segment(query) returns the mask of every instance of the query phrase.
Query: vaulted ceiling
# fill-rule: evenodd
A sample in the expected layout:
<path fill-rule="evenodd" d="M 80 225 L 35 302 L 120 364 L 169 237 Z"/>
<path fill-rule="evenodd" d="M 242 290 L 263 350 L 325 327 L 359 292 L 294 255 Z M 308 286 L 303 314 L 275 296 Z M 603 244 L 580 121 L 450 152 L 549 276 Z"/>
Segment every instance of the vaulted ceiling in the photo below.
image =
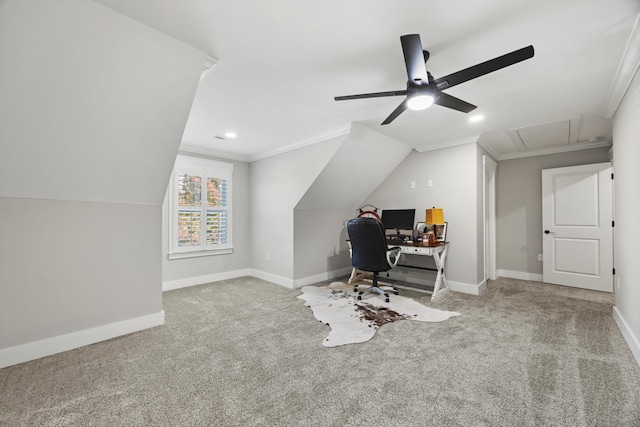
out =
<path fill-rule="evenodd" d="M 638 68 L 620 66 L 640 10 L 638 0 L 508 0 L 450 0 L 445 2 L 365 0 L 343 1 L 248 0 L 238 1 L 206 0 L 96 0 L 102 4 L 206 52 L 216 63 L 201 81 L 183 137 L 183 146 L 198 151 L 249 161 L 348 132 L 353 121 L 423 151 L 469 142 L 478 141 L 499 159 L 611 144 L 611 117 L 617 89 L 614 80 Z M 447 93 L 479 106 L 469 115 L 435 105 L 424 111 L 406 111 L 389 125 L 380 125 L 402 100 L 401 96 L 336 102 L 333 96 L 405 89 L 407 78 L 399 36 L 412 33 L 420 34 L 424 49 L 431 53 L 426 67 L 437 78 L 532 44 L 536 52 L 533 58 L 448 89 Z M 474 113 L 482 114 L 485 120 L 472 123 L 468 119 Z M 224 137 L 226 131 L 237 133 L 237 138 Z"/>

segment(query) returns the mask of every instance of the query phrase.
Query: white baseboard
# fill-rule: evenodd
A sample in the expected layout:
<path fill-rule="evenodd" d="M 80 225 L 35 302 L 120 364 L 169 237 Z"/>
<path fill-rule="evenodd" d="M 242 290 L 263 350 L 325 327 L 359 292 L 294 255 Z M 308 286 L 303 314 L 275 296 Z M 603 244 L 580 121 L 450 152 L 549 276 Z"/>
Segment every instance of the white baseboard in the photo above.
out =
<path fill-rule="evenodd" d="M 333 279 L 339 277 L 351 274 L 352 267 L 346 267 L 341 269 L 331 271 L 299 279 L 294 280 L 294 288 L 299 288 L 303 286 L 311 285 L 319 282 Z"/>
<path fill-rule="evenodd" d="M 542 282 L 543 278 L 542 274 L 537 274 L 525 272 L 500 269 L 496 272 L 499 277 L 513 278 L 515 279 L 524 280 Z"/>
<path fill-rule="evenodd" d="M 481 295 L 485 291 L 487 286 L 486 281 L 484 281 L 479 284 L 471 284 L 459 282 L 452 281 L 448 280 L 449 288 L 453 291 L 474 295 Z"/>
<path fill-rule="evenodd" d="M 162 284 L 162 292 L 176 289 L 204 284 L 224 280 L 232 279 L 251 275 L 252 270 L 248 269 L 241 269 L 232 271 L 212 274 L 192 277 L 169 281 L 164 281 Z"/>
<path fill-rule="evenodd" d="M 352 268 L 350 267 L 340 269 L 294 280 L 259 270 L 253 269 L 246 269 L 207 275 L 193 277 L 163 282 L 162 290 L 166 291 L 224 280 L 247 276 L 251 276 L 277 284 L 288 288 L 293 289 L 350 274 Z"/>
<path fill-rule="evenodd" d="M 631 351 L 635 358 L 637 363 L 640 365 L 640 342 L 634 334 L 629 327 L 627 323 L 615 305 L 613 308 L 613 318 L 622 334 Z"/>
<path fill-rule="evenodd" d="M 290 279 L 270 273 L 265 272 L 260 270 L 250 269 L 250 275 L 257 278 L 264 280 L 292 289 L 294 288 L 294 280 Z"/>
<path fill-rule="evenodd" d="M 161 312 L 96 327 L 73 332 L 0 350 L 0 368 L 2 368 L 70 350 L 113 338 L 164 324 L 164 311 Z"/>

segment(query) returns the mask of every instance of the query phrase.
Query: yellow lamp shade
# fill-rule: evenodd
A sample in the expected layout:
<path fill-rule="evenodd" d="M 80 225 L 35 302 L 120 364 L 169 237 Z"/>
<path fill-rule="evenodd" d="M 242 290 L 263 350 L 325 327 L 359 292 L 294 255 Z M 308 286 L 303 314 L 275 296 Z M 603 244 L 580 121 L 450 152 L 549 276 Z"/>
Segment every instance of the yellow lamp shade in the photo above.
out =
<path fill-rule="evenodd" d="M 425 223 L 428 224 L 443 224 L 445 223 L 444 219 L 443 210 L 442 208 L 435 208 L 435 207 L 430 209 L 426 209 L 426 218 Z"/>

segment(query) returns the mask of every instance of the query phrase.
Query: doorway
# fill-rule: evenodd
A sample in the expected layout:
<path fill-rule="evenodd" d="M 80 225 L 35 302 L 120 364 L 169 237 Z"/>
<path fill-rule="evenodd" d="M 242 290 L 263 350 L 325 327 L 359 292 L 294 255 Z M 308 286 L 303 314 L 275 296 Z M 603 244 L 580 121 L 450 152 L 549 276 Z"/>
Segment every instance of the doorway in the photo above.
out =
<path fill-rule="evenodd" d="M 613 187 L 611 162 L 595 164 L 542 170 L 543 282 L 607 292 L 613 292 Z"/>

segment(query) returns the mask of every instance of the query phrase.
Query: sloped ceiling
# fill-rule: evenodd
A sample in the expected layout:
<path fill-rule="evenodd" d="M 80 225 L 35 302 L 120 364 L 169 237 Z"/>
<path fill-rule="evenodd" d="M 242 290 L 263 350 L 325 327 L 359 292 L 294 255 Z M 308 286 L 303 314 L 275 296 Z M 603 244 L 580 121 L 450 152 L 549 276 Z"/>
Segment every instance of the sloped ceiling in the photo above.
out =
<path fill-rule="evenodd" d="M 364 200 L 403 160 L 412 151 L 411 147 L 360 125 L 353 125 L 349 133 L 331 159 L 298 203 L 295 209 L 354 209 L 354 204 Z"/>
<path fill-rule="evenodd" d="M 14 197 L 160 205 L 163 198 L 205 58 L 205 53 L 173 38 L 135 22 L 96 3 L 83 1 L 62 2 L 9 0 L 0 3 L 0 197 Z"/>
<path fill-rule="evenodd" d="M 130 0 L 97 0 L 103 4 L 207 52 L 219 62 L 201 82 L 183 137 L 183 144 L 240 159 L 251 160 L 277 153 L 353 122 L 363 125 L 422 151 L 473 141 L 480 137 L 497 157 L 523 152 L 520 148 L 503 144 L 510 131 L 541 125 L 545 127 L 579 117 L 578 139 L 571 143 L 587 144 L 591 138 L 607 144 L 611 128 L 601 120 L 611 118 L 612 85 L 640 9 L 638 0 L 542 0 L 534 2 L 526 0 L 453 0 L 444 2 L 371 0 L 304 2 L 289 0 L 274 1 Z M 333 96 L 403 89 L 407 80 L 399 36 L 413 33 L 420 34 L 424 48 L 432 53 L 426 67 L 437 78 L 531 44 L 535 50 L 534 58 L 449 89 L 448 93 L 479 106 L 475 112 L 485 115 L 482 122 L 470 123 L 466 114 L 436 106 L 424 111 L 407 111 L 389 125 L 380 124 L 403 99 L 393 97 L 336 102 Z M 235 131 L 237 139 L 218 139 L 228 131 Z M 545 149 L 563 148 L 567 141 L 557 141 Z M 584 132 L 588 140 L 580 140 L 580 128 L 596 130 Z"/>

